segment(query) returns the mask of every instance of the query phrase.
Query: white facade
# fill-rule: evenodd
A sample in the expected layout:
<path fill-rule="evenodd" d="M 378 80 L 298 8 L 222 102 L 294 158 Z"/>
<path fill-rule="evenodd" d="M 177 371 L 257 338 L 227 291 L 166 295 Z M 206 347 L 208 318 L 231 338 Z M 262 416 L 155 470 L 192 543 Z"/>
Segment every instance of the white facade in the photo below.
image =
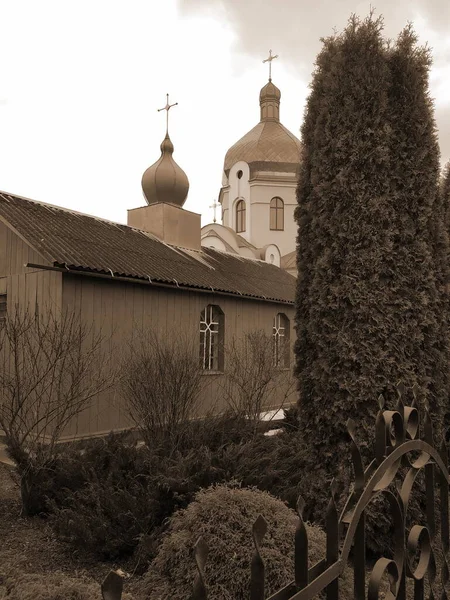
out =
<path fill-rule="evenodd" d="M 294 218 L 294 212 L 296 204 L 296 177 L 292 173 L 272 172 L 257 172 L 250 176 L 250 169 L 248 164 L 243 161 L 238 161 L 230 170 L 228 178 L 224 175 L 224 184 L 220 192 L 219 201 L 222 207 L 222 223 L 236 232 L 257 248 L 261 248 L 269 244 L 276 244 L 282 256 L 291 252 L 295 249 L 296 231 L 296 224 Z M 281 198 L 284 205 L 283 231 L 270 229 L 270 203 L 273 198 Z M 241 200 L 245 201 L 246 219 L 245 231 L 237 232 L 237 216 L 236 205 Z M 242 170 L 242 175 L 239 179 L 237 174 Z"/>

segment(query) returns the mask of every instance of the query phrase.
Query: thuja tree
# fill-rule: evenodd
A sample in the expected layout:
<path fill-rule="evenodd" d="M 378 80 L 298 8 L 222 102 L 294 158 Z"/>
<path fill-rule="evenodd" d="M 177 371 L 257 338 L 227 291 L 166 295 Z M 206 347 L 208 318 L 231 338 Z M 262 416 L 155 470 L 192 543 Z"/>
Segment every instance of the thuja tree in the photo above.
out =
<path fill-rule="evenodd" d="M 444 416 L 448 411 L 448 366 L 449 358 L 447 281 L 448 277 L 448 235 L 446 230 L 444 200 L 439 191 L 439 150 L 433 105 L 428 89 L 429 70 L 431 66 L 431 54 L 429 48 L 418 46 L 417 37 L 408 25 L 400 34 L 395 45 L 388 54 L 392 80 L 389 92 L 389 124 L 391 131 L 390 156 L 390 187 L 397 204 L 390 284 L 396 293 L 397 327 L 408 334 L 402 337 L 403 357 L 398 365 L 399 377 L 407 383 L 419 385 L 419 399 L 427 399 L 436 425 L 439 430 Z"/>
<path fill-rule="evenodd" d="M 401 381 L 408 389 L 415 388 L 419 402 L 428 402 L 440 418 L 444 393 L 436 391 L 446 380 L 448 358 L 443 329 L 446 319 L 439 313 L 444 299 L 439 294 L 437 261 L 447 242 L 439 233 L 439 243 L 434 244 L 432 232 L 440 231 L 433 210 L 438 202 L 437 190 L 439 157 L 432 108 L 427 89 L 430 58 L 426 50 L 419 48 L 411 29 L 405 29 L 392 47 L 383 40 L 383 21 L 370 15 L 364 22 L 353 16 L 344 32 L 323 40 L 323 48 L 317 59 L 302 129 L 304 151 L 297 193 L 298 261 L 296 369 L 302 432 L 312 453 L 320 451 L 320 463 L 333 475 L 343 455 L 340 449 L 345 440 L 346 421 L 350 416 L 357 422 L 359 440 L 363 445 L 370 440 L 380 392 L 392 401 L 396 384 Z"/>

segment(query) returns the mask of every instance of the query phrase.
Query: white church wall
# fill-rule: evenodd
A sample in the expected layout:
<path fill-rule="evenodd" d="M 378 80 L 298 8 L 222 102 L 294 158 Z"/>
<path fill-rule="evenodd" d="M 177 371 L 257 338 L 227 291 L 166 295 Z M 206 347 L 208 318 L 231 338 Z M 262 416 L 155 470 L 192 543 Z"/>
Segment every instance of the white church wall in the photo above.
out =
<path fill-rule="evenodd" d="M 243 161 L 239 161 L 231 167 L 228 178 L 229 188 L 227 202 L 227 206 L 223 208 L 228 209 L 227 220 L 223 223 L 236 231 L 236 212 L 235 208 L 237 203 L 240 199 L 244 199 L 246 206 L 246 230 L 239 235 L 251 242 L 251 230 L 252 222 L 250 200 L 250 187 L 249 183 L 250 173 L 249 165 Z"/>
<path fill-rule="evenodd" d="M 202 238 L 201 243 L 202 246 L 212 248 L 221 251 L 226 251 L 226 248 L 224 243 L 216 236 L 207 236 Z"/>
<path fill-rule="evenodd" d="M 275 185 L 268 183 L 252 182 L 250 185 L 252 218 L 252 236 L 250 240 L 252 244 L 258 247 L 263 247 L 272 243 L 278 247 L 282 256 L 289 253 L 295 249 L 296 231 L 296 224 L 294 218 L 294 212 L 296 204 L 295 191 L 295 186 L 279 184 Z M 280 197 L 284 203 L 284 230 L 280 231 L 270 230 L 270 200 L 275 197 Z"/>

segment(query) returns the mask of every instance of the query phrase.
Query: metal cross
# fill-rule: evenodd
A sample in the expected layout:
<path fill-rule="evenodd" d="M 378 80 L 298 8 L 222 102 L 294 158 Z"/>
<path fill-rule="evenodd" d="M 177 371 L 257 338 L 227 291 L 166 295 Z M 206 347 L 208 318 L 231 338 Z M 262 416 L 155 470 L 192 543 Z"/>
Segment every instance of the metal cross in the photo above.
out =
<path fill-rule="evenodd" d="M 272 51 L 270 48 L 269 53 L 269 57 L 261 62 L 265 63 L 268 62 L 269 62 L 269 81 L 271 81 L 271 65 L 273 60 L 279 57 L 277 56 L 279 55 L 272 56 Z"/>
<path fill-rule="evenodd" d="M 213 208 L 214 212 L 214 215 L 213 222 L 216 223 L 216 208 L 220 206 L 220 203 L 217 203 L 215 200 L 213 204 L 209 206 L 209 208 Z"/>
<path fill-rule="evenodd" d="M 169 112 L 170 108 L 178 104 L 177 102 L 173 104 L 169 104 L 169 94 L 166 94 L 166 106 L 160 109 L 158 109 L 158 113 L 159 112 L 163 110 L 166 110 L 166 136 L 168 133 L 168 122 Z"/>

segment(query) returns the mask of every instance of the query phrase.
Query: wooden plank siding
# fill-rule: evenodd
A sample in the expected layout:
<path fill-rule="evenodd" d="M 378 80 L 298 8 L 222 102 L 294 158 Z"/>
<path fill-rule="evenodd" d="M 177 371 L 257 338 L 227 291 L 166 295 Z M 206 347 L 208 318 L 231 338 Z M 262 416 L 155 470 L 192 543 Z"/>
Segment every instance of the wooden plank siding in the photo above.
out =
<path fill-rule="evenodd" d="M 62 299 L 63 308 L 80 312 L 84 321 L 88 324 L 94 323 L 96 330 L 101 330 L 106 339 L 104 349 L 113 356 L 114 361 L 120 361 L 127 344 L 137 332 L 150 328 L 159 335 L 193 335 L 199 338 L 200 312 L 209 304 L 219 305 L 225 316 L 225 343 L 245 332 L 263 330 L 271 336 L 274 316 L 279 312 L 286 314 L 291 324 L 291 342 L 293 338 L 293 326 L 294 310 L 292 306 L 222 295 L 163 288 L 155 286 L 63 274 Z M 111 430 L 123 429 L 132 426 L 121 398 L 120 389 L 116 388 L 101 395 L 88 410 L 84 411 L 66 434 L 68 436 L 80 436 L 105 433 Z M 201 401 L 204 406 L 208 406 L 218 398 L 220 378 L 226 376 L 207 374 L 208 382 Z"/>
<path fill-rule="evenodd" d="M 50 264 L 43 257 L 24 241 L 12 230 L 0 221 L 0 293 L 7 293 L 7 301 L 9 309 L 17 304 L 23 308 L 28 304 L 35 306 L 36 301 L 42 307 L 46 305 L 58 310 L 61 308 L 62 290 L 62 280 L 61 273 L 27 268 L 26 263 Z"/>

